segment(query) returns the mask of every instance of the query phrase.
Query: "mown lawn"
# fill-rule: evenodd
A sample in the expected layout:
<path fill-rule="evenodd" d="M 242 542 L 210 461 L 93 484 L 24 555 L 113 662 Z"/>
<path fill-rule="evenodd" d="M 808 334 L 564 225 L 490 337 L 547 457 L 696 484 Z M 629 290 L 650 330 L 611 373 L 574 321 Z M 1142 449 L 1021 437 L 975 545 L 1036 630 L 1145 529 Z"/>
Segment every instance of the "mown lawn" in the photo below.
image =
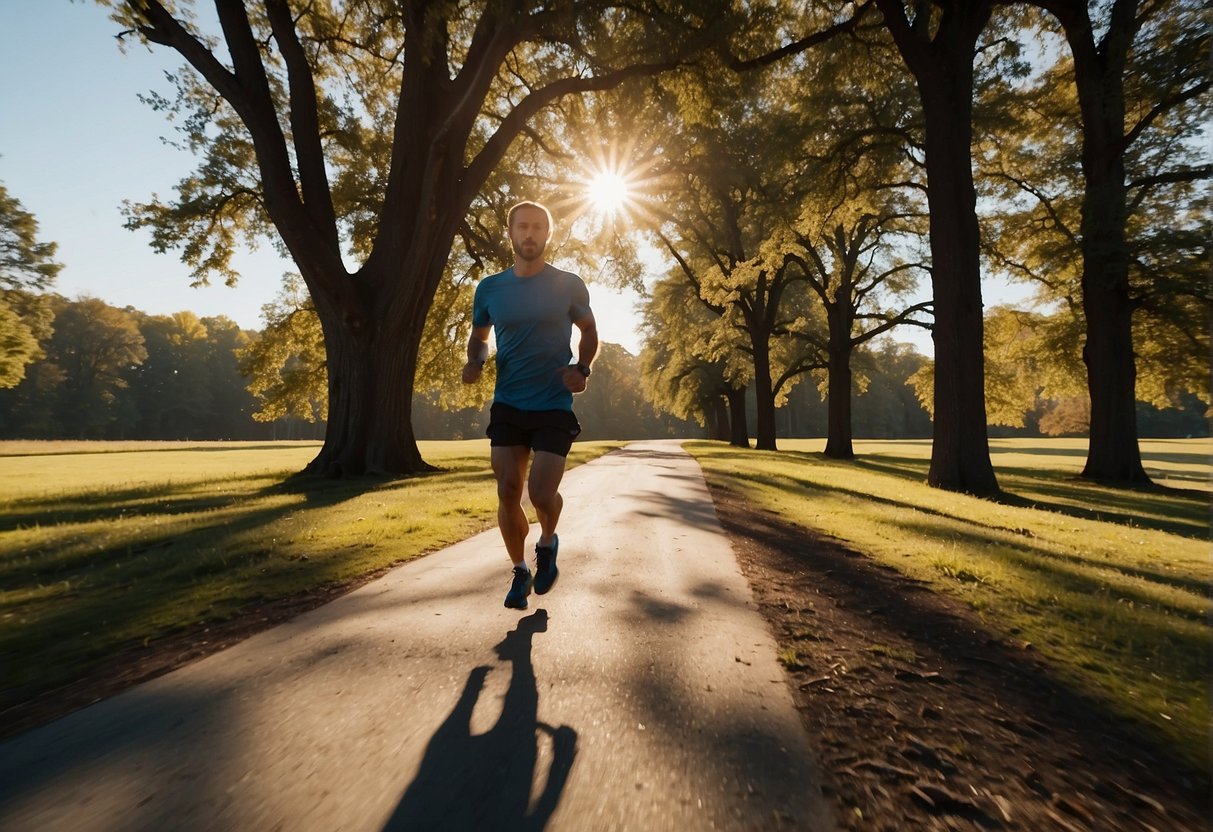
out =
<path fill-rule="evenodd" d="M 119 443 L 0 443 L 0 665 L 4 668 L 0 710 L 78 677 L 117 651 L 206 622 L 225 620 L 259 603 L 347 581 L 459 541 L 496 523 L 496 492 L 488 463 L 488 440 L 420 443 L 424 458 L 442 469 L 439 473 L 411 478 L 346 481 L 292 477 L 317 453 L 317 443 Z M 621 443 L 576 442 L 569 467 L 603 454 Z"/>
<path fill-rule="evenodd" d="M 737 449 L 721 443 L 686 442 L 714 484 L 739 493 L 755 505 L 801 527 L 846 541 L 853 548 L 955 597 L 975 610 L 992 634 L 1015 643 L 1029 643 L 1054 665 L 1060 678 L 1113 711 L 1142 725 L 1200 769 L 1209 770 L 1210 597 L 1209 496 L 1209 440 L 1154 440 L 1141 443 L 1147 469 L 1171 487 L 1129 490 L 1104 487 L 1079 479 L 1086 443 L 1078 440 L 992 440 L 992 455 L 1004 496 L 997 501 L 944 492 L 925 485 L 930 442 L 857 442 L 857 460 L 842 463 L 822 456 L 822 440 L 782 440 L 779 453 Z"/>

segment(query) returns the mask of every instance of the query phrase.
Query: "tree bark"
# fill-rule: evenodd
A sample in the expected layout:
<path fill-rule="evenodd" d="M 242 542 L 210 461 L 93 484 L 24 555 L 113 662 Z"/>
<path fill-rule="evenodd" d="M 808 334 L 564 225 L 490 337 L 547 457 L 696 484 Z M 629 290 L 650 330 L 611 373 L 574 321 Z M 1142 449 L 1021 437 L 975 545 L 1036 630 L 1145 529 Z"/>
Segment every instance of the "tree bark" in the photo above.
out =
<path fill-rule="evenodd" d="M 1127 195 L 1124 154 L 1126 149 L 1124 76 L 1129 48 L 1136 31 L 1136 0 L 1116 0 L 1101 46 L 1096 45 L 1086 2 L 1044 3 L 1061 21 L 1075 61 L 1075 81 L 1083 122 L 1082 164 L 1085 182 L 1081 221 L 1083 264 L 1081 282 L 1086 331 L 1083 359 L 1087 372 L 1091 412 L 1088 455 L 1082 477 L 1130 484 L 1150 482 L 1141 461 L 1136 422 L 1136 369 L 1132 331 L 1133 304 L 1129 284 L 1129 251 L 1126 239 Z"/>
<path fill-rule="evenodd" d="M 923 8 L 911 24 L 900 0 L 876 0 L 887 25 L 917 83 L 924 110 L 925 144 L 935 320 L 933 335 L 935 349 L 934 418 L 932 453 L 927 483 L 935 487 L 989 496 L 999 491 L 989 454 L 984 393 L 983 331 L 979 235 L 971 159 L 973 57 L 976 42 L 989 17 L 990 4 L 984 1 L 947 5 L 931 37 Z"/>
<path fill-rule="evenodd" d="M 745 388 L 731 390 L 727 394 L 730 428 L 730 444 L 737 447 L 749 448 L 748 423 L 746 412 L 745 393 Z"/>
<path fill-rule="evenodd" d="M 706 413 L 707 429 L 708 437 L 713 440 L 727 442 L 730 438 L 730 423 L 727 399 L 721 395 L 716 395 L 711 398 L 711 403 Z"/>
<path fill-rule="evenodd" d="M 832 332 L 829 354 L 827 405 L 827 440 L 824 453 L 828 458 L 847 460 L 854 459 L 852 424 L 852 371 L 850 366 L 851 344 L 848 331 L 843 342 L 836 344 Z"/>
<path fill-rule="evenodd" d="M 776 427 L 773 384 L 770 369 L 769 347 L 767 336 L 753 338 L 753 349 L 755 374 L 754 381 L 756 400 L 756 449 L 776 451 Z"/>

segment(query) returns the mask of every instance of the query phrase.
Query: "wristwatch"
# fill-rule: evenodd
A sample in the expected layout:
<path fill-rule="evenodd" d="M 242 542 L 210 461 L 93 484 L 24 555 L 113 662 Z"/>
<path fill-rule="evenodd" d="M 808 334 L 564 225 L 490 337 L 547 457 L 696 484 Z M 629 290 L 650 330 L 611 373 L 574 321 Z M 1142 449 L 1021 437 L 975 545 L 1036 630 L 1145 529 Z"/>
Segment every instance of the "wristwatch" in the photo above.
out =
<path fill-rule="evenodd" d="M 577 363 L 573 366 L 587 378 L 591 375 L 591 369 L 588 365 L 581 363 Z"/>

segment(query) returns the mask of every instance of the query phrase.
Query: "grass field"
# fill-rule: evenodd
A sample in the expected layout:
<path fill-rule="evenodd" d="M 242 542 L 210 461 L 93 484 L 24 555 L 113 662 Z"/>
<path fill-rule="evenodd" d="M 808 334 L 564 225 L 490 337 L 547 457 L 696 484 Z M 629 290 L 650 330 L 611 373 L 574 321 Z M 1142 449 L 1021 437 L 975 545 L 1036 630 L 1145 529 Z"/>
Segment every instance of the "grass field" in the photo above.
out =
<path fill-rule="evenodd" d="M 991 633 L 1015 643 L 1030 643 L 1056 668 L 1059 678 L 1122 716 L 1133 719 L 1200 769 L 1209 771 L 1209 694 L 1211 649 L 1209 503 L 1209 440 L 1147 440 L 1141 443 L 1146 467 L 1174 487 L 1132 490 L 1106 488 L 1077 478 L 1086 453 L 1083 440 L 993 440 L 991 453 L 1005 497 L 994 502 L 926 487 L 930 442 L 857 442 L 855 462 L 825 459 L 821 440 L 782 440 L 780 453 L 748 451 L 717 443 L 686 443 L 714 484 L 731 489 L 790 523 L 845 541 L 851 547 L 955 597 L 975 610 Z"/>
<path fill-rule="evenodd" d="M 0 666 L 5 667 L 0 709 L 78 676 L 116 651 L 199 624 L 226 619 L 260 602 L 355 578 L 467 537 L 494 524 L 495 500 L 486 440 L 421 443 L 424 457 L 444 470 L 434 476 L 349 482 L 290 477 L 315 455 L 317 443 L 0 443 Z M 1178 747 L 1185 758 L 1207 770 L 1210 660 L 1209 445 L 1207 439 L 1142 442 L 1147 469 L 1174 488 L 1115 490 L 1079 480 L 1086 443 L 1072 440 L 992 440 L 992 456 L 1005 497 L 993 502 L 926 487 L 930 442 L 857 442 L 855 462 L 824 459 L 822 440 L 783 440 L 779 454 L 737 449 L 720 443 L 687 442 L 710 478 L 791 522 L 835 538 L 973 607 L 994 635 L 1034 645 L 1064 680 Z M 620 443 L 576 443 L 570 462 L 585 462 Z"/>
<path fill-rule="evenodd" d="M 318 443 L 0 443 L 0 663 L 5 669 L 0 709 L 72 679 L 115 652 L 204 622 L 224 620 L 257 603 L 352 579 L 457 541 L 493 525 L 496 515 L 496 491 L 488 464 L 488 441 L 421 442 L 423 457 L 443 471 L 419 478 L 344 481 L 291 477 L 316 454 Z M 575 443 L 569 462 L 576 466 L 620 443 Z"/>

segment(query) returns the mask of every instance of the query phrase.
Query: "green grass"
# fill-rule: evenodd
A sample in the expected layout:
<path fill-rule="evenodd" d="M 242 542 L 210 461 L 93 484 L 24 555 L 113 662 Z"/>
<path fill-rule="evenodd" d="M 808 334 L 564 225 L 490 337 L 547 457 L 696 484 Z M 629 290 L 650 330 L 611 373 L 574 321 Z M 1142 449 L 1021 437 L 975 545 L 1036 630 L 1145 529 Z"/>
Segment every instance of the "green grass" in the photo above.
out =
<path fill-rule="evenodd" d="M 1168 488 L 1116 489 L 1080 480 L 1085 440 L 993 440 L 992 457 L 1005 496 L 996 502 L 934 489 L 925 484 L 930 442 L 856 442 L 856 461 L 840 462 L 824 458 L 822 440 L 783 440 L 780 453 L 749 451 L 707 441 L 686 443 L 714 484 L 738 493 L 790 523 L 846 541 L 853 548 L 953 596 L 975 610 L 991 633 L 1015 642 L 1030 642 L 1055 668 L 1059 678 L 1121 716 L 1136 721 L 1194 765 L 1208 772 L 1209 683 L 1211 650 L 1209 504 L 1209 440 L 1146 440 L 1141 443 L 1145 465 L 1152 473 L 1165 472 Z"/>
<path fill-rule="evenodd" d="M 0 443 L 0 665 L 4 666 L 5 688 L 0 694 L 0 709 L 77 677 L 116 651 L 203 623 L 227 619 L 258 603 L 346 581 L 458 541 L 495 524 L 496 500 L 487 440 L 420 443 L 424 458 L 443 470 L 423 477 L 350 481 L 290 477 L 316 454 L 318 443 L 168 443 L 120 445 L 57 443 Z M 609 442 L 576 443 L 569 458 L 571 468 L 622 444 Z"/>

